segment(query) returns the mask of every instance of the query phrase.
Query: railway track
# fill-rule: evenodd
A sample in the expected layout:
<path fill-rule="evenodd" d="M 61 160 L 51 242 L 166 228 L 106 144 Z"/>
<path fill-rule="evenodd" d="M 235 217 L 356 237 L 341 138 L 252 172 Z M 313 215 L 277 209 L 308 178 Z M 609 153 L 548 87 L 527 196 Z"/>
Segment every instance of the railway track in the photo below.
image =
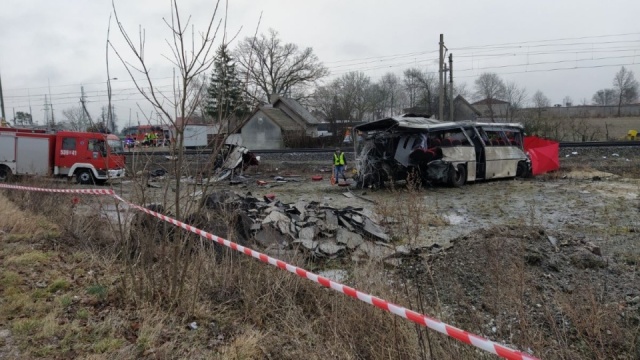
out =
<path fill-rule="evenodd" d="M 611 147 L 627 147 L 640 146 L 640 141 L 601 141 L 597 142 L 560 142 L 560 148 L 588 148 Z M 325 148 L 311 148 L 289 149 L 263 150 L 254 150 L 253 153 L 258 154 L 278 154 L 301 153 L 330 153 L 334 151 L 335 147 L 329 147 Z M 165 156 L 173 155 L 170 151 L 156 150 L 152 151 L 144 150 L 143 151 L 125 152 L 124 155 Z M 211 154 L 211 149 L 200 149 L 198 150 L 185 150 L 185 155 L 204 155 Z M 351 148 L 343 148 L 343 152 L 351 153 L 355 151 Z"/>

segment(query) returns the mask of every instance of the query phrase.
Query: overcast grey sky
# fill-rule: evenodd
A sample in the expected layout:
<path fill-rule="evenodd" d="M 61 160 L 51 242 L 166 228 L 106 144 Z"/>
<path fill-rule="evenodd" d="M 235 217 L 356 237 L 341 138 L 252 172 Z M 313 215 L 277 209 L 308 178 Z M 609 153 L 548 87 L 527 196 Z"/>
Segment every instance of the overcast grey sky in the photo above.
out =
<path fill-rule="evenodd" d="M 437 71 L 439 33 L 444 33 L 446 45 L 454 55 L 454 78 L 473 90 L 473 80 L 483 72 L 497 72 L 505 81 L 513 81 L 527 88 L 530 96 L 539 89 L 557 104 L 569 95 L 577 104 L 590 99 L 596 90 L 611 87 L 614 74 L 625 64 L 640 78 L 640 1 L 634 0 L 542 0 L 534 1 L 482 0 L 435 1 L 419 0 L 313 0 L 229 0 L 228 34 L 240 31 L 240 38 L 252 36 L 263 11 L 260 33 L 272 28 L 278 31 L 283 41 L 311 47 L 335 77 L 349 71 L 363 71 L 375 81 L 387 71 L 399 73 L 410 66 Z M 98 116 L 100 107 L 106 104 L 106 84 L 105 45 L 107 25 L 112 9 L 110 0 L 2 0 L 0 7 L 0 69 L 8 118 L 13 119 L 12 110 L 29 112 L 29 102 L 35 120 L 42 123 L 44 118 L 44 94 L 51 93 L 57 120 L 62 118 L 61 110 L 78 105 L 80 86 L 84 85 L 92 116 Z M 158 85 L 171 85 L 171 66 L 163 56 L 171 54 L 165 41 L 170 35 L 161 18 L 169 16 L 169 0 L 114 0 L 122 23 L 135 36 L 140 24 L 146 29 L 147 57 Z M 144 109 L 150 109 L 132 88 L 134 84 L 113 55 L 110 70 L 113 81 L 114 103 L 121 127 L 127 125 L 130 110 L 136 123 L 137 102 Z M 192 14 L 196 28 L 204 28 L 216 1 L 182 0 L 179 4 L 182 14 Z M 119 49 L 126 51 L 120 34 L 113 27 L 111 38 Z"/>

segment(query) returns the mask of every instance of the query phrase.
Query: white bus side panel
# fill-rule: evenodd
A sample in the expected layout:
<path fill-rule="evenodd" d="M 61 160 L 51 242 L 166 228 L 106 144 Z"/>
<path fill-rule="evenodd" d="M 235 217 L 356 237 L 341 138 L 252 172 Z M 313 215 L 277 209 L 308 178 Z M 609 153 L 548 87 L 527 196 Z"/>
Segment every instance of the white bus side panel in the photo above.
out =
<path fill-rule="evenodd" d="M 516 146 L 488 146 L 485 148 L 486 164 L 486 179 L 511 177 L 515 177 L 518 162 L 522 160 L 526 160 L 526 154 Z"/>

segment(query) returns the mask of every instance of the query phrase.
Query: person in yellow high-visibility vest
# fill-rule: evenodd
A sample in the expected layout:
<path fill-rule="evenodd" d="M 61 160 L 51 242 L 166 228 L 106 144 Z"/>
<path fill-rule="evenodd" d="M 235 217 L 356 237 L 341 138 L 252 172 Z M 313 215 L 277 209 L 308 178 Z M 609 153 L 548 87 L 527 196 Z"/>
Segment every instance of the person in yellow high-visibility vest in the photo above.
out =
<path fill-rule="evenodd" d="M 334 155 L 333 153 L 334 176 L 336 183 L 338 183 L 340 174 L 346 183 L 347 179 L 345 173 L 346 161 L 344 152 L 342 152 L 340 148 L 336 148 Z"/>

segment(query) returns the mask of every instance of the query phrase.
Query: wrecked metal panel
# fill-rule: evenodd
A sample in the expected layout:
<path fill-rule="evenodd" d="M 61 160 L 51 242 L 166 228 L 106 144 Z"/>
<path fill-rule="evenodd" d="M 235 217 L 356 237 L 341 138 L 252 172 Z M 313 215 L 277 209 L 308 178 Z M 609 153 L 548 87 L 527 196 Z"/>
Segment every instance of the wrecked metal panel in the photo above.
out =
<path fill-rule="evenodd" d="M 527 158 L 525 153 L 517 147 L 513 146 L 488 146 L 485 148 L 486 164 L 486 171 L 485 178 L 487 179 L 507 177 L 511 177 L 516 175 L 517 165 L 519 161 L 526 160 Z"/>
<path fill-rule="evenodd" d="M 363 131 L 373 131 L 386 130 L 395 127 L 410 129 L 427 129 L 434 126 L 453 125 L 456 123 L 446 123 L 435 119 L 420 117 L 408 117 L 398 116 L 383 119 L 367 123 L 354 127 L 354 130 Z"/>
<path fill-rule="evenodd" d="M 242 147 L 238 146 L 240 147 L 235 147 L 232 152 L 231 152 L 222 166 L 223 169 L 235 169 L 242 161 L 242 156 L 246 148 Z"/>
<path fill-rule="evenodd" d="M 452 163 L 456 165 L 460 163 L 466 163 L 472 161 L 476 161 L 476 156 L 474 147 L 470 146 L 453 146 L 451 147 L 443 147 L 442 150 L 443 157 L 442 160 L 448 162 Z"/>
<path fill-rule="evenodd" d="M 485 178 L 488 179 L 510 177 L 516 176 L 517 166 L 517 160 L 495 160 L 493 161 L 487 161 Z"/>
<path fill-rule="evenodd" d="M 440 159 L 429 164 L 426 170 L 426 177 L 431 181 L 443 182 L 447 182 L 449 178 L 450 168 L 451 170 L 451 164 L 443 162 Z"/>
<path fill-rule="evenodd" d="M 403 136 L 400 138 L 396 149 L 394 159 L 405 167 L 410 165 L 410 160 L 409 156 L 415 147 L 426 147 L 426 134 L 412 134 Z"/>

